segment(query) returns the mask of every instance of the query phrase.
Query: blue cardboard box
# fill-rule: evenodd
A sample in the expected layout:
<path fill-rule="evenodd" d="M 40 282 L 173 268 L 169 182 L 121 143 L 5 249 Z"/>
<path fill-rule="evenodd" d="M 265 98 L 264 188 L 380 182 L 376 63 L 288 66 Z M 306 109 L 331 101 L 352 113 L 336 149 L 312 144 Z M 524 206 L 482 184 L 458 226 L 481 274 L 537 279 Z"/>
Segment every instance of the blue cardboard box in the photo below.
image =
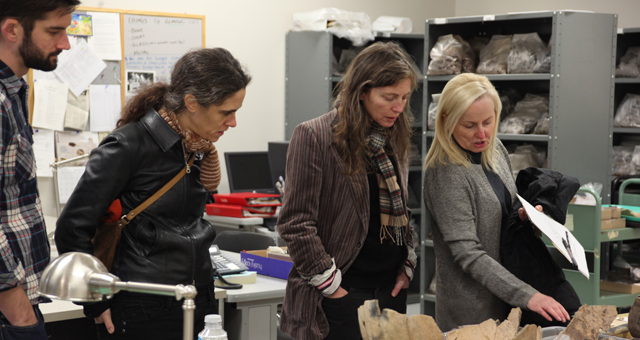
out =
<path fill-rule="evenodd" d="M 250 271 L 255 271 L 259 274 L 284 279 L 286 280 L 293 264 L 292 262 L 267 257 L 267 250 L 255 250 L 253 251 L 244 251 L 240 253 L 242 263 L 248 267 Z"/>

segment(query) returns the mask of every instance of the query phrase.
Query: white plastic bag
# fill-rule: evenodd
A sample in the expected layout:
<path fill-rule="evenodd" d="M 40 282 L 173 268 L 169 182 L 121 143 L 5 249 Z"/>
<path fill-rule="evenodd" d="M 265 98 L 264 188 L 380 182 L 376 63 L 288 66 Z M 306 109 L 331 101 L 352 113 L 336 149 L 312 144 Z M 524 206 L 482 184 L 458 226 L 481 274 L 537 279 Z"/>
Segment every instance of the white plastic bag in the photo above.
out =
<path fill-rule="evenodd" d="M 615 77 L 626 77 L 635 78 L 640 77 L 640 46 L 633 46 L 628 48 L 625 54 L 620 58 L 620 62 L 615 71 Z"/>
<path fill-rule="evenodd" d="M 300 31 L 308 30 L 317 31 L 328 31 L 341 38 L 351 40 L 354 46 L 361 46 L 374 39 L 370 17 L 365 12 L 351 12 L 335 8 L 323 8 L 313 11 L 293 14 L 293 31 Z"/>
<path fill-rule="evenodd" d="M 627 93 L 620 104 L 616 112 L 614 119 L 614 126 L 619 127 L 640 127 L 640 95 L 635 94 L 631 93 Z"/>
<path fill-rule="evenodd" d="M 545 113 L 548 115 L 549 107 L 549 102 L 547 97 L 527 93 L 524 98 L 516 104 L 514 111 L 505 118 L 499 125 L 499 133 L 520 134 L 527 134 L 532 133 L 538 121 Z"/>
<path fill-rule="evenodd" d="M 510 35 L 494 35 L 489 42 L 480 52 L 480 60 L 477 69 L 477 73 L 482 74 L 507 74 L 507 59 L 510 53 L 512 36 Z"/>
<path fill-rule="evenodd" d="M 435 130 L 436 122 L 436 118 L 438 106 L 441 94 L 432 94 L 432 100 L 428 108 L 428 117 L 427 124 L 428 130 L 432 130 L 431 131 Z"/>
<path fill-rule="evenodd" d="M 523 34 L 514 34 L 512 39 L 510 52 L 507 59 L 508 73 L 513 74 L 523 74 L 532 73 L 535 67 L 538 63 L 538 57 L 543 53 L 546 47 L 536 32 Z"/>

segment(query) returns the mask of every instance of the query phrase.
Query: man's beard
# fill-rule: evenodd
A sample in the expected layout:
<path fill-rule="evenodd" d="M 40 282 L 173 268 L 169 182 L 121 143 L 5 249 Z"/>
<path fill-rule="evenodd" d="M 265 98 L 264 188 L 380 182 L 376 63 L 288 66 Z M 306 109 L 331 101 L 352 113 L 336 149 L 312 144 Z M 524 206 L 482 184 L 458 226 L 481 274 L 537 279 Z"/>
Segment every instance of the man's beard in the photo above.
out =
<path fill-rule="evenodd" d="M 43 53 L 33 42 L 30 35 L 26 35 L 19 49 L 20 54 L 26 67 L 44 71 L 50 71 L 54 70 L 57 66 L 57 59 L 51 59 L 51 57 L 57 55 L 62 51 L 54 52 L 49 54 L 45 57 L 43 57 Z"/>

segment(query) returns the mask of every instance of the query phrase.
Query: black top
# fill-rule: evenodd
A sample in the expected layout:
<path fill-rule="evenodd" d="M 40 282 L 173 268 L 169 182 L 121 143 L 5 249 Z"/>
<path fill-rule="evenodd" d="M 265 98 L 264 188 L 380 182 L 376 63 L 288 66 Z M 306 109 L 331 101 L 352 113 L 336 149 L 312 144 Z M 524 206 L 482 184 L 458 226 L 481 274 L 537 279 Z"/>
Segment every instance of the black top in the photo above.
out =
<path fill-rule="evenodd" d="M 499 175 L 484 166 L 483 165 L 483 170 L 496 196 L 500 202 L 501 207 L 502 211 L 502 220 L 504 224 L 507 220 L 512 208 L 511 200 L 511 196 L 509 192 L 499 176 Z M 469 159 L 472 164 L 481 164 L 481 159 L 482 153 L 475 153 L 465 149 L 461 148 L 463 150 L 469 155 Z"/>
<path fill-rule="evenodd" d="M 362 248 L 354 262 L 343 276 L 342 282 L 341 286 L 348 290 L 348 287 L 367 288 L 383 288 L 395 283 L 398 270 L 402 265 L 406 256 L 404 253 L 406 247 L 397 245 L 387 239 L 381 244 L 380 237 L 381 222 L 380 213 L 379 190 L 377 177 L 375 172 L 372 171 L 367 174 L 370 196 L 370 221 L 367 235 Z M 394 171 L 398 168 L 393 163 Z"/>

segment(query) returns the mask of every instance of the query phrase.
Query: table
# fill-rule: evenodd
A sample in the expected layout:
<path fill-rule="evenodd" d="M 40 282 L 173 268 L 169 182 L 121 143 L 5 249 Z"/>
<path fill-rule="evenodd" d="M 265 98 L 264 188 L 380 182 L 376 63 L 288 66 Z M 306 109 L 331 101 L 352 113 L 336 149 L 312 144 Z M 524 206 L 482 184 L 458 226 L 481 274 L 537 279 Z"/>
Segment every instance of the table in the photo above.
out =
<path fill-rule="evenodd" d="M 225 300 L 227 304 L 224 309 L 224 327 L 227 332 L 229 340 L 260 340 L 264 339 L 277 340 L 277 311 L 278 305 L 282 304 L 284 300 L 285 290 L 287 281 L 282 279 L 261 275 L 257 275 L 257 279 L 256 283 L 243 285 L 243 288 L 238 290 L 227 290 L 227 296 Z M 240 260 L 240 254 L 226 251 L 221 251 L 226 254 Z"/>

